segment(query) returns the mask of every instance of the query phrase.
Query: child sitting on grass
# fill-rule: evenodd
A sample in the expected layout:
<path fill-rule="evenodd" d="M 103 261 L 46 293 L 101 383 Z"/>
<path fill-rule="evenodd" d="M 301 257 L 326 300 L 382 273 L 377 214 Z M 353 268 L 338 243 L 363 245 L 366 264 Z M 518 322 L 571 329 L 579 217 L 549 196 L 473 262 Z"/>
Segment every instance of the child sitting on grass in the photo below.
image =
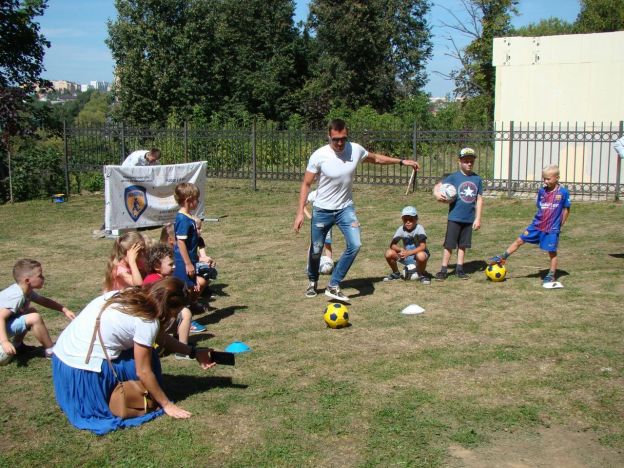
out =
<path fill-rule="evenodd" d="M 516 240 L 499 256 L 495 256 L 487 260 L 488 265 L 497 264 L 504 264 L 509 256 L 519 249 L 525 243 L 538 244 L 541 249 L 549 253 L 550 261 L 550 270 L 544 278 L 542 283 L 546 284 L 555 282 L 558 259 L 557 251 L 559 239 L 559 234 L 569 215 L 571 205 L 569 191 L 565 188 L 559 185 L 559 168 L 555 165 L 551 165 L 543 169 L 542 177 L 545 185 L 539 189 L 537 197 L 537 212 L 532 222 Z"/>
<path fill-rule="evenodd" d="M 173 259 L 173 250 L 168 246 L 164 244 L 156 244 L 148 250 L 147 260 L 150 273 L 146 276 L 143 282 L 143 287 L 150 284 L 172 275 L 174 266 Z M 207 329 L 198 323 L 199 327 L 192 327 L 192 313 L 186 306 L 179 313 L 177 319 L 177 331 L 178 339 L 181 343 L 188 344 L 189 334 L 198 333 Z M 187 355 L 176 353 L 176 359 L 189 359 Z"/>
<path fill-rule="evenodd" d="M 416 268 L 421 284 L 428 285 L 432 282 L 426 272 L 426 266 L 430 255 L 426 243 L 427 235 L 422 225 L 418 224 L 418 214 L 416 208 L 412 206 L 406 206 L 402 211 L 402 220 L 403 224 L 397 229 L 393 236 L 390 246 L 385 253 L 386 260 L 392 271 L 383 281 L 391 281 L 400 279 L 401 277 L 397 263 L 399 262 L 405 265 L 416 264 Z M 399 242 L 403 242 L 403 246 L 399 246 Z"/>
<path fill-rule="evenodd" d="M 22 343 L 27 332 L 31 331 L 37 340 L 43 345 L 45 358 L 51 358 L 53 351 L 53 344 L 48 331 L 40 314 L 30 306 L 31 301 L 43 306 L 63 313 L 68 319 L 72 320 L 76 317 L 73 311 L 53 300 L 37 294 L 35 290 L 43 288 L 45 280 L 40 262 L 30 259 L 21 259 L 13 266 L 13 275 L 15 283 L 0 292 L 0 343 L 5 353 L 9 355 L 15 355 L 27 347 Z M 13 336 L 13 341 L 8 340 Z"/>
<path fill-rule="evenodd" d="M 145 256 L 146 246 L 144 237 L 139 233 L 135 231 L 131 231 L 125 233 L 116 239 L 107 265 L 103 290 L 105 292 L 119 290 L 134 286 L 141 286 L 143 282 L 142 270 L 145 264 Z"/>

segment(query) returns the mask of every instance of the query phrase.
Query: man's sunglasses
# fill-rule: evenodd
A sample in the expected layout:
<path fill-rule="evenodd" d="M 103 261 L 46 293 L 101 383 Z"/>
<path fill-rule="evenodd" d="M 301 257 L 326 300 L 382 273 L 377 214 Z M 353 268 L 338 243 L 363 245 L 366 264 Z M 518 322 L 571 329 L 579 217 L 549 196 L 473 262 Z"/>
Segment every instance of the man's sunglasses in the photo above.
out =
<path fill-rule="evenodd" d="M 346 142 L 348 138 L 346 137 L 333 137 L 329 139 L 334 143 L 344 143 Z"/>

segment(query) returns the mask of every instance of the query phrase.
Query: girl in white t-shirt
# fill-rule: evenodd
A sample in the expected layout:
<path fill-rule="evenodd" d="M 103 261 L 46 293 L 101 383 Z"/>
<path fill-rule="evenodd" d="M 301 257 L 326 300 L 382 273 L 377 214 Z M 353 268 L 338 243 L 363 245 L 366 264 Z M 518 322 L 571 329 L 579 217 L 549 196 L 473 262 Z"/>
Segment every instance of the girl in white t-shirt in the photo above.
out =
<path fill-rule="evenodd" d="M 130 427 L 139 425 L 165 413 L 174 418 L 188 418 L 192 414 L 172 403 L 161 388 L 162 378 L 159 357 L 153 346 L 156 341 L 168 351 L 183 353 L 197 360 L 204 369 L 214 366 L 210 359 L 209 349 L 196 350 L 194 346 L 180 343 L 168 334 L 160 333 L 176 316 L 189 300 L 183 282 L 174 278 L 165 278 L 145 288 L 128 288 L 122 291 L 109 292 L 91 301 L 60 335 L 54 348 L 52 368 L 56 399 L 60 407 L 75 427 L 88 430 L 101 435 L 122 427 Z M 105 347 L 120 380 L 140 380 L 153 398 L 162 409 L 136 418 L 122 419 L 113 415 L 108 408 L 108 401 L 117 382 L 101 346 Z M 96 337 L 91 355 L 87 358 L 95 327 L 96 319 L 101 312 L 100 327 L 103 343 Z"/>

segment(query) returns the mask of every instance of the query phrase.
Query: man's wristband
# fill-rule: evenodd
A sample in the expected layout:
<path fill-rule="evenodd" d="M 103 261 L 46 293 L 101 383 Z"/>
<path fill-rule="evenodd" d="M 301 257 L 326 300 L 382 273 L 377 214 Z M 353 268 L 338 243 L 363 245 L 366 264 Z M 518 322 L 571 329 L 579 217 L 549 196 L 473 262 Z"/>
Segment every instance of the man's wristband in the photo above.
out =
<path fill-rule="evenodd" d="M 188 354 L 189 358 L 192 359 L 196 359 L 197 351 L 196 345 L 192 344 L 189 344 L 190 351 Z"/>
<path fill-rule="evenodd" d="M 399 161 L 399 163 L 402 167 L 404 164 L 404 158 L 400 158 Z"/>

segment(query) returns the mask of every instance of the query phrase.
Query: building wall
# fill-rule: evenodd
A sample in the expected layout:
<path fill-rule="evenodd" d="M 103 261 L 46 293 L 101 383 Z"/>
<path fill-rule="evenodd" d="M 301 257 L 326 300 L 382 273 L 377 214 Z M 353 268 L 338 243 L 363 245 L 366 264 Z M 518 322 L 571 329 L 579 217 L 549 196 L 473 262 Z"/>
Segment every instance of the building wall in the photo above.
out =
<path fill-rule="evenodd" d="M 494 39 L 493 64 L 496 68 L 495 120 L 499 125 L 509 128 L 509 122 L 513 121 L 516 129 L 520 125 L 529 130 L 542 128 L 559 129 L 573 128 L 585 132 L 600 132 L 606 128 L 610 139 L 618 136 L 619 122 L 624 119 L 624 30 L 619 32 L 538 37 L 507 37 Z M 535 146 L 526 141 L 527 155 L 532 154 L 535 161 L 542 161 L 547 154 L 552 163 L 559 164 L 564 182 L 597 183 L 598 174 L 610 173 L 610 178 L 615 177 L 616 170 L 606 171 L 595 165 L 612 164 L 608 156 L 605 163 L 598 163 L 596 158 L 590 157 L 591 143 L 581 142 L 574 144 L 547 143 Z M 512 179 L 533 178 L 538 181 L 541 174 L 540 164 L 536 164 L 528 173 L 521 174 L 512 167 Z M 506 159 L 501 157 L 495 161 L 495 172 L 508 175 L 509 169 Z M 498 143 L 495 154 L 509 154 L 509 143 Z M 530 167 L 521 163 L 518 167 Z"/>

